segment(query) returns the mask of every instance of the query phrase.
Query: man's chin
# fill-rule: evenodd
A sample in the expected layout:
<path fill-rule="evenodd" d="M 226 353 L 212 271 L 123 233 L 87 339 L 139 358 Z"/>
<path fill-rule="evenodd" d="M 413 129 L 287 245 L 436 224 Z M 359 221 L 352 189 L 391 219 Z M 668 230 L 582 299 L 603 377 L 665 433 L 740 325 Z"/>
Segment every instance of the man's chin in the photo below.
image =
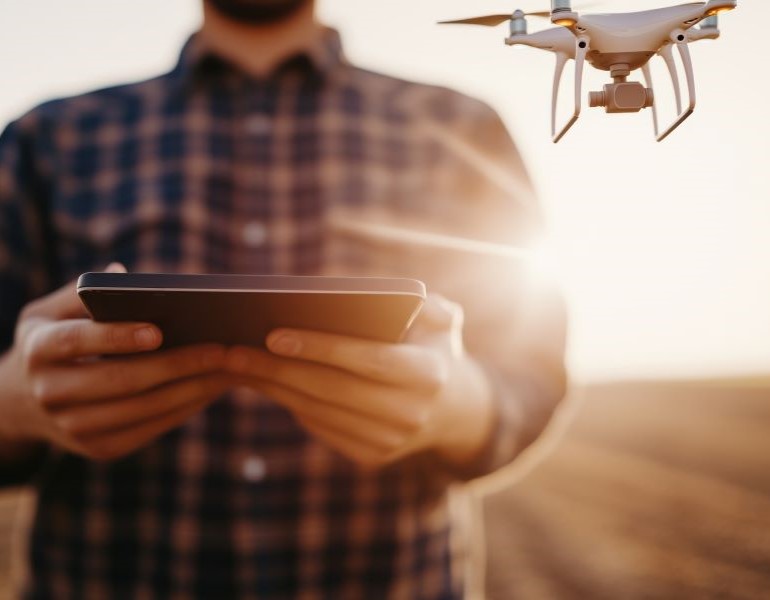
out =
<path fill-rule="evenodd" d="M 313 0 L 204 0 L 216 11 L 227 18 L 240 23 L 257 25 L 278 22 L 287 18 L 296 12 L 303 6 L 309 4 Z"/>

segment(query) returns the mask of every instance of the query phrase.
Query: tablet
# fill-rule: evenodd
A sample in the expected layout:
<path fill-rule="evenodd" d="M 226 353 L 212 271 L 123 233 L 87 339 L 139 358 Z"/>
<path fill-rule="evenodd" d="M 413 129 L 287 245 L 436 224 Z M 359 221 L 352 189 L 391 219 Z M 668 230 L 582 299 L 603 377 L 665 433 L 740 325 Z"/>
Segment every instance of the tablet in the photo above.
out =
<path fill-rule="evenodd" d="M 163 347 L 200 343 L 240 344 L 264 347 L 265 336 L 272 330 L 279 327 L 307 329 L 394 343 L 402 341 L 424 302 L 426 291 L 423 282 L 410 279 L 376 278 L 231 275 L 188 275 L 145 273 L 85 273 L 78 279 L 78 295 L 94 320 L 102 322 L 148 322 L 156 324 L 163 333 Z"/>

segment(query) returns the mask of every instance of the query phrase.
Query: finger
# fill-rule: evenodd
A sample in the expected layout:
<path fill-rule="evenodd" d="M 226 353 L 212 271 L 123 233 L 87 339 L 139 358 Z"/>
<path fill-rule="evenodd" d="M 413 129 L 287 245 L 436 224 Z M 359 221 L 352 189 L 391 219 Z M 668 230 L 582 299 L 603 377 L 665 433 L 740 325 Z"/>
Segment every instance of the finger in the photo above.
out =
<path fill-rule="evenodd" d="M 49 370 L 37 380 L 35 392 L 36 398 L 47 408 L 53 411 L 67 406 L 138 394 L 172 381 L 221 369 L 224 365 L 225 351 L 221 345 L 203 345 L 178 348 L 150 355 L 131 357 L 126 359 L 99 361 L 75 367 L 59 367 Z"/>
<path fill-rule="evenodd" d="M 135 353 L 157 349 L 162 341 L 161 331 L 154 325 L 147 323 L 99 323 L 86 319 L 69 319 L 53 322 L 37 328 L 30 334 L 27 343 L 27 351 L 32 365 L 71 360 L 88 356 Z"/>
<path fill-rule="evenodd" d="M 396 427 L 379 419 L 373 419 L 360 413 L 352 412 L 315 399 L 276 384 L 263 383 L 257 386 L 260 390 L 275 401 L 287 408 L 301 420 L 308 420 L 362 443 L 383 451 L 392 452 L 404 445 L 409 437 L 413 436 L 419 429 L 417 425 Z"/>
<path fill-rule="evenodd" d="M 87 438 L 136 426 L 164 417 L 195 402 L 206 391 L 218 391 L 220 383 L 232 387 L 238 384 L 231 376 L 220 374 L 205 374 L 167 384 L 155 390 L 136 395 L 100 403 L 74 406 L 63 411 L 57 418 L 58 426 L 68 434 L 80 438 Z"/>
<path fill-rule="evenodd" d="M 246 347 L 235 347 L 229 350 L 226 362 L 228 370 L 236 374 L 249 375 L 265 382 L 277 384 L 319 400 L 323 400 L 335 406 L 384 420 L 396 426 L 409 426 L 424 419 L 425 412 L 430 408 L 420 394 L 411 392 L 407 389 L 384 385 L 335 368 L 298 360 L 281 358 L 262 351 Z"/>
<path fill-rule="evenodd" d="M 445 380 L 446 376 L 444 363 L 433 348 L 428 348 L 410 344 L 389 344 L 319 332 L 278 329 L 268 335 L 266 342 L 270 351 L 281 356 L 311 361 L 343 369 L 359 376 L 394 385 L 400 385 L 428 390 L 437 390 Z"/>
<path fill-rule="evenodd" d="M 46 318 L 55 320 L 86 317 L 88 313 L 77 294 L 77 279 L 65 285 L 59 289 L 31 303 L 24 314 L 25 318 Z M 112 263 L 104 271 L 109 272 L 126 272 L 125 267 L 119 263 Z"/>
<path fill-rule="evenodd" d="M 88 313 L 79 298 L 76 290 L 77 282 L 73 281 L 53 292 L 36 300 L 29 304 L 23 315 L 24 320 L 31 319 L 42 318 L 55 320 L 86 317 Z"/>
<path fill-rule="evenodd" d="M 389 462 L 389 456 L 384 452 L 338 433 L 325 427 L 319 425 L 310 420 L 300 421 L 304 428 L 313 436 L 323 443 L 367 470 L 373 470 Z"/>
<path fill-rule="evenodd" d="M 416 327 L 429 330 L 447 330 L 451 328 L 462 314 L 462 309 L 459 305 L 438 294 L 429 294 L 426 298 L 425 302 L 416 319 L 413 328 Z"/>
<path fill-rule="evenodd" d="M 127 271 L 126 267 L 122 263 L 118 262 L 112 262 L 105 268 L 105 272 L 112 273 L 126 273 Z"/>
<path fill-rule="evenodd" d="M 96 436 L 77 444 L 78 452 L 103 460 L 108 460 L 125 455 L 149 444 L 152 440 L 182 424 L 232 387 L 232 380 L 220 373 L 193 378 L 173 384 L 166 389 L 157 391 L 146 395 L 145 402 L 150 403 L 159 401 L 164 394 L 175 394 L 187 399 L 186 403 L 164 415 L 146 421 L 142 423 Z"/>
<path fill-rule="evenodd" d="M 450 301 L 442 296 L 435 294 L 430 294 L 427 299 L 425 304 L 407 335 L 406 342 L 419 345 L 434 345 L 438 340 L 442 344 L 447 344 L 454 354 L 461 354 L 463 346 L 463 336 L 464 314 L 462 307 L 458 304 Z"/>

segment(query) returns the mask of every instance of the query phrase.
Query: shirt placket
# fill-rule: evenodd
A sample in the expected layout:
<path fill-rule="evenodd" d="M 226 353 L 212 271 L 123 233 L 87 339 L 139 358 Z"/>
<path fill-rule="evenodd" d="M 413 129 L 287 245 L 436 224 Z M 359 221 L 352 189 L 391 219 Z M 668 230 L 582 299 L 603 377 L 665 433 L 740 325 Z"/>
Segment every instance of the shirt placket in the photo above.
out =
<path fill-rule="evenodd" d="M 275 253 L 276 249 L 271 239 L 271 225 L 274 220 L 276 196 L 270 172 L 275 168 L 277 159 L 276 153 L 275 122 L 277 106 L 277 90 L 274 83 L 245 79 L 235 89 L 237 108 L 232 125 L 236 151 L 234 168 L 236 181 L 231 233 L 234 245 L 238 249 L 233 266 L 234 271 L 243 273 L 266 274 L 274 272 Z"/>

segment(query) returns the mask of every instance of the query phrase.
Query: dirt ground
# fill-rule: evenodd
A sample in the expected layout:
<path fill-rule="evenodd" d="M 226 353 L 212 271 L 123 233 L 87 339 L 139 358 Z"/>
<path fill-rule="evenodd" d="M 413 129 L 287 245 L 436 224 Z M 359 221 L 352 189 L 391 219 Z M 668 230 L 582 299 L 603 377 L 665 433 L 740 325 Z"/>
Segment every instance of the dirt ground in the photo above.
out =
<path fill-rule="evenodd" d="M 684 383 L 623 383 L 594 386 L 577 393 L 575 412 L 562 435 L 552 437 L 555 445 L 529 473 L 515 478 L 503 476 L 490 480 L 484 503 L 487 546 L 487 594 L 488 600 L 539 599 L 751 599 L 770 598 L 770 382 L 744 380 Z M 0 599 L 7 599 L 8 541 L 18 494 L 0 492 Z"/>

